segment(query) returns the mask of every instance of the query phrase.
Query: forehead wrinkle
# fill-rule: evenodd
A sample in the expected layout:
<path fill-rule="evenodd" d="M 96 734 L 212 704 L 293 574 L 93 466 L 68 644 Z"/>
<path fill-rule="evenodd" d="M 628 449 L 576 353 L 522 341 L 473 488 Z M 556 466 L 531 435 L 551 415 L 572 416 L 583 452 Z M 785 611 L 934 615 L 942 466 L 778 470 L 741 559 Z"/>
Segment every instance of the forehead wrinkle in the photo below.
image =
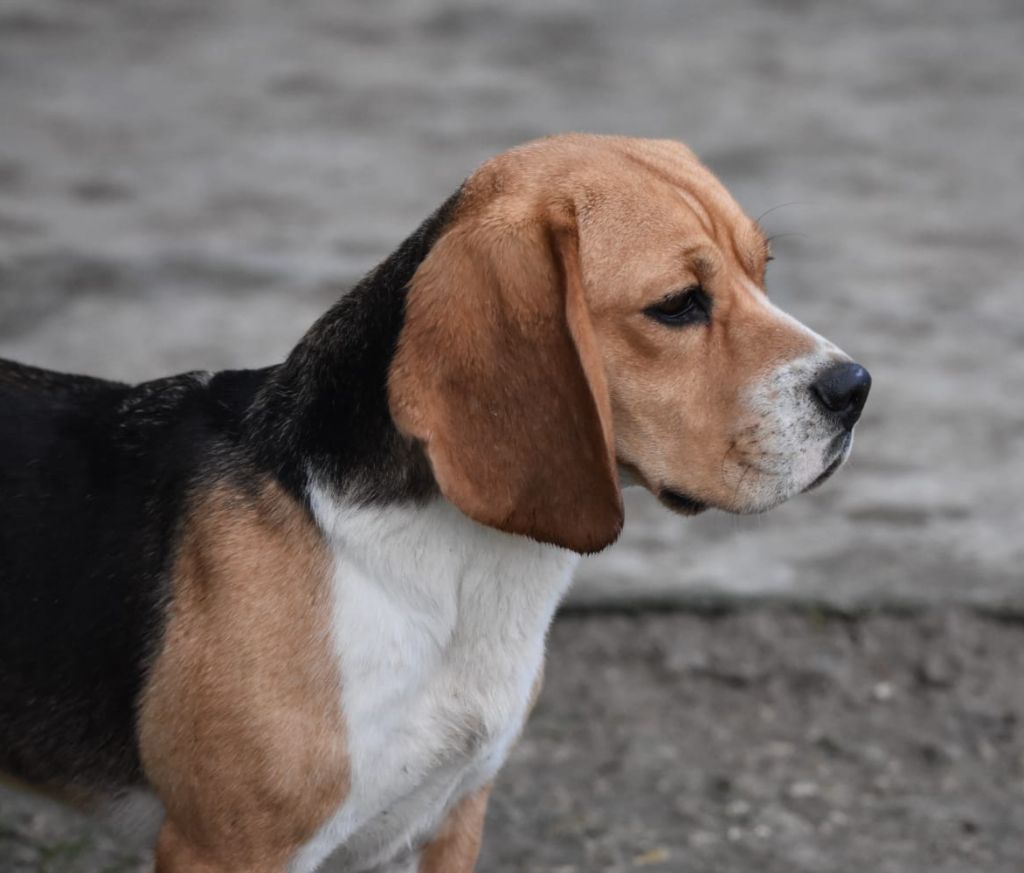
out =
<path fill-rule="evenodd" d="M 759 251 L 767 253 L 770 248 L 770 242 L 767 234 L 759 221 L 755 220 L 751 222 L 752 237 L 756 240 L 759 247 Z"/>
<path fill-rule="evenodd" d="M 748 226 L 744 221 L 745 217 L 740 211 L 738 220 L 731 220 L 720 244 L 724 252 L 738 265 L 745 276 L 757 282 L 758 274 L 758 262 L 765 254 L 764 242 L 763 238 L 755 227 L 753 235 L 750 231 L 753 225 Z M 754 242 L 755 237 L 759 242 Z"/>
<path fill-rule="evenodd" d="M 736 261 L 745 272 L 751 272 L 753 268 L 754 262 L 751 257 L 751 252 L 747 247 L 741 244 L 736 233 L 729 233 L 727 237 L 732 250 L 732 254 Z"/>
<path fill-rule="evenodd" d="M 751 222 L 747 231 L 743 233 L 744 239 L 741 251 L 747 256 L 740 261 L 752 272 L 756 271 L 759 261 L 767 256 L 769 249 L 768 240 L 757 222 Z"/>
<path fill-rule="evenodd" d="M 715 177 L 691 154 L 686 162 L 690 165 L 682 173 L 677 166 L 670 169 L 660 163 L 626 149 L 620 153 L 627 161 L 664 184 L 683 201 L 700 224 L 709 237 L 716 240 L 721 234 L 720 225 L 716 215 L 717 209 L 713 206 L 709 206 L 701 194 L 702 190 L 711 192 L 713 201 L 715 197 L 729 199 L 728 194 Z"/>
<path fill-rule="evenodd" d="M 746 217 L 735 204 L 732 209 L 722 208 L 721 197 L 712 197 L 710 205 L 695 191 L 678 186 L 676 189 L 691 208 L 716 247 L 716 253 L 721 252 L 730 256 L 747 272 L 753 275 L 756 267 L 756 257 L 752 257 L 750 252 L 744 253 L 745 246 L 741 245 L 738 238 L 743 232 Z M 715 259 L 715 266 L 719 266 L 720 256 Z M 731 204 L 726 194 L 725 205 Z"/>
<path fill-rule="evenodd" d="M 699 242 L 684 247 L 681 253 L 682 257 L 686 260 L 701 281 L 705 281 L 715 275 L 720 269 L 720 257 L 715 246 L 706 242 Z"/>
<path fill-rule="evenodd" d="M 721 247 L 731 251 L 732 257 L 751 275 L 755 274 L 759 255 L 763 255 L 767 247 L 766 239 L 757 224 L 751 221 L 731 199 L 725 190 L 710 189 L 710 203 L 704 198 L 698 185 L 686 186 L 679 179 L 672 182 L 672 188 L 690 208 L 708 235 Z M 750 236 L 756 237 L 758 243 L 751 245 Z"/>
<path fill-rule="evenodd" d="M 704 231 L 714 239 L 716 228 L 712 214 L 694 193 L 675 183 L 672 187 L 674 192 L 683 200 L 700 223 Z"/>

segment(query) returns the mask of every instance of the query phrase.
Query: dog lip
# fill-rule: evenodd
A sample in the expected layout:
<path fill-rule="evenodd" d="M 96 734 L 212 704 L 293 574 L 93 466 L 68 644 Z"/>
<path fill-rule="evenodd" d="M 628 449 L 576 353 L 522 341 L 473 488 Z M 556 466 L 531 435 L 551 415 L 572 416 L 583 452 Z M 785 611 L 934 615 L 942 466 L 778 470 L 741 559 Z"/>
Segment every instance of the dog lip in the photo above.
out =
<path fill-rule="evenodd" d="M 817 488 L 826 482 L 838 469 L 842 464 L 846 456 L 846 450 L 849 444 L 849 432 L 842 435 L 839 451 L 836 456 L 829 464 L 823 472 L 809 485 L 803 490 L 804 494 Z"/>
<path fill-rule="evenodd" d="M 696 515 L 708 509 L 708 504 L 675 490 L 663 487 L 658 494 L 659 500 L 670 509 L 679 513 L 687 515 Z"/>

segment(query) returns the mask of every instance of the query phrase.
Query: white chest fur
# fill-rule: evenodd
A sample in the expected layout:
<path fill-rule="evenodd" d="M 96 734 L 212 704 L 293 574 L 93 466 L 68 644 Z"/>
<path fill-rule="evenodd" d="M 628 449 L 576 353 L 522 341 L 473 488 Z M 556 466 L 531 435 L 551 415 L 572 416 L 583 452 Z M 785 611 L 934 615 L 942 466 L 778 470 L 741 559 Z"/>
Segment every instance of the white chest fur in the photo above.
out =
<path fill-rule="evenodd" d="M 351 870 L 404 870 L 402 858 L 438 825 L 451 803 L 493 778 L 523 724 L 531 691 L 542 662 L 545 637 L 554 611 L 568 584 L 578 559 L 573 553 L 477 525 L 441 498 L 423 507 L 358 508 L 337 503 L 321 491 L 313 492 L 313 510 L 330 543 L 334 561 L 332 633 L 341 676 L 341 705 L 346 723 L 352 787 L 345 802 L 291 863 L 294 873 L 314 870 L 336 848 Z"/>

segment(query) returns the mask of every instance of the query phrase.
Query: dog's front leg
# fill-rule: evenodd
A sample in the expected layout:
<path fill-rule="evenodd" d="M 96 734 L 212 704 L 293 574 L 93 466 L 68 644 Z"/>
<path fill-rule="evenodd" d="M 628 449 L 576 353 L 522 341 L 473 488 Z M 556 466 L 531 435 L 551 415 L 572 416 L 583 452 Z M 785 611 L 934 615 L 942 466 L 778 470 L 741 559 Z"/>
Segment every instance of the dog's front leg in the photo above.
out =
<path fill-rule="evenodd" d="M 244 845 L 239 845 L 237 854 L 228 846 L 220 846 L 212 852 L 200 846 L 183 834 L 172 821 L 167 820 L 162 827 L 158 838 L 155 855 L 155 873 L 284 873 L 289 852 L 267 851 L 261 859 L 251 851 L 245 851 Z"/>
<path fill-rule="evenodd" d="M 418 873 L 473 873 L 481 845 L 486 809 L 491 787 L 487 785 L 462 799 L 449 813 L 437 835 L 422 851 Z"/>

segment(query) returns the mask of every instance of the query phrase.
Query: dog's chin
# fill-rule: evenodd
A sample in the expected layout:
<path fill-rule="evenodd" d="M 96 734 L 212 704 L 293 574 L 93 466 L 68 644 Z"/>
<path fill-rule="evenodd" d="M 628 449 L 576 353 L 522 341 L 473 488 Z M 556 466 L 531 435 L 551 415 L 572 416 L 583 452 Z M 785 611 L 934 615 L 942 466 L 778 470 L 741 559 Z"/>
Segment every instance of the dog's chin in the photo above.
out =
<path fill-rule="evenodd" d="M 658 498 L 662 504 L 676 513 L 685 516 L 695 516 L 710 508 L 708 504 L 676 490 L 663 487 L 658 493 Z"/>
<path fill-rule="evenodd" d="M 852 432 L 846 432 L 836 439 L 838 444 L 836 454 L 832 461 L 828 463 L 823 472 L 807 486 L 800 493 L 806 493 L 816 489 L 828 481 L 850 456 L 852 450 L 853 436 Z"/>

